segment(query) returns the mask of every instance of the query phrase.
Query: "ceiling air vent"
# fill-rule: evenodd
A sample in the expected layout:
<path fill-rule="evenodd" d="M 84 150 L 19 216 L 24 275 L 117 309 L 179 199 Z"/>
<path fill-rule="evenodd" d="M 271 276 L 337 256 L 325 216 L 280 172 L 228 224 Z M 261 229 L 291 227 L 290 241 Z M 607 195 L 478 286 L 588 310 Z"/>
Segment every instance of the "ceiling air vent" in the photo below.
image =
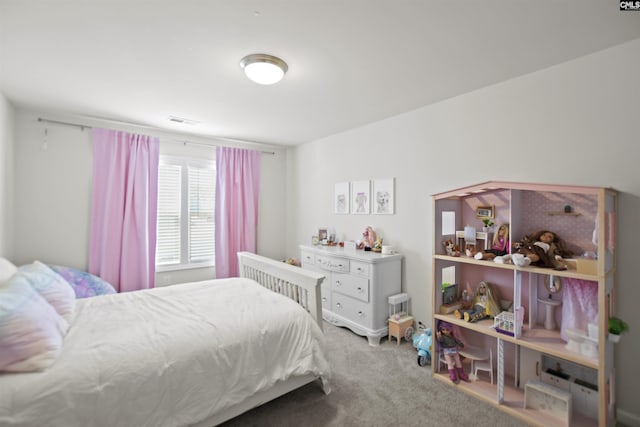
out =
<path fill-rule="evenodd" d="M 169 116 L 169 117 L 168 121 L 172 123 L 190 125 L 192 126 L 197 124 L 200 123 L 199 121 L 183 118 L 175 116 Z"/>

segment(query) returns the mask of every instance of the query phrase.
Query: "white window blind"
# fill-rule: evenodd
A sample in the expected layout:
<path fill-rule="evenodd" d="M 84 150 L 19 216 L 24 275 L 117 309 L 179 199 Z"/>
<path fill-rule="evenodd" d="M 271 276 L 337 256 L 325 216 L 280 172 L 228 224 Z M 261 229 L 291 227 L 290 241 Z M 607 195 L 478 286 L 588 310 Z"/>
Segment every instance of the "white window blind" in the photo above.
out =
<path fill-rule="evenodd" d="M 192 159 L 161 156 L 159 168 L 157 244 L 156 255 L 156 267 L 162 270 L 209 266 L 213 266 L 215 258 L 215 163 Z"/>
<path fill-rule="evenodd" d="M 181 174 L 182 166 L 170 164 L 161 165 L 159 166 L 158 179 L 158 207 L 156 259 L 156 265 L 171 265 L 180 263 L 181 243 Z"/>
<path fill-rule="evenodd" d="M 205 262 L 213 259 L 214 253 L 214 246 L 215 226 L 214 222 L 215 206 L 215 171 L 209 168 L 197 167 L 188 167 L 189 197 L 189 260 L 191 263 L 198 262 Z"/>

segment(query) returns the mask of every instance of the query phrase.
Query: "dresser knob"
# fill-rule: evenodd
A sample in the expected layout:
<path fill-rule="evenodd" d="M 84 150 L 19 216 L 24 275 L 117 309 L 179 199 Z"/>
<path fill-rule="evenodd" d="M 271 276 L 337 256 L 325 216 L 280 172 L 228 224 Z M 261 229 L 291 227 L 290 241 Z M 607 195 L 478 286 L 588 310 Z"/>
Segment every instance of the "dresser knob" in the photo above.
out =
<path fill-rule="evenodd" d="M 341 303 L 336 303 L 336 307 L 339 308 L 341 308 L 341 306 L 342 308 Z"/>
<path fill-rule="evenodd" d="M 363 317 L 364 315 L 365 314 L 361 311 L 358 311 L 358 315 L 359 317 Z"/>
<path fill-rule="evenodd" d="M 341 284 L 340 280 L 336 280 L 336 282 L 335 280 L 336 286 L 341 286 Z"/>
<path fill-rule="evenodd" d="M 326 297 L 322 297 L 322 301 L 325 302 L 327 301 L 327 298 Z"/>
<path fill-rule="evenodd" d="M 358 287 L 357 290 L 360 294 L 361 293 L 363 292 L 363 289 L 360 287 Z"/>

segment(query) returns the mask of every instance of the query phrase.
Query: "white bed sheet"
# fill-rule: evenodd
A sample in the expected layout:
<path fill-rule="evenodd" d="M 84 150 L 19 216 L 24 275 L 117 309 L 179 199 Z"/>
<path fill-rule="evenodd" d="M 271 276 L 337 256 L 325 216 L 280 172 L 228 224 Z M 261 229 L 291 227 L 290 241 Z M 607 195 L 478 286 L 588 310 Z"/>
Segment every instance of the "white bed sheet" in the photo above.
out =
<path fill-rule="evenodd" d="M 192 283 L 162 288 L 78 300 L 75 318 L 66 337 L 62 354 L 52 367 L 42 372 L 15 374 L 0 374 L 0 426 L 59 426 L 63 427 L 118 426 L 186 426 L 200 421 L 290 377 L 312 373 L 326 380 L 330 378 L 330 367 L 324 355 L 324 337 L 319 327 L 301 307 L 287 298 L 267 290 L 251 280 L 235 278 Z"/>

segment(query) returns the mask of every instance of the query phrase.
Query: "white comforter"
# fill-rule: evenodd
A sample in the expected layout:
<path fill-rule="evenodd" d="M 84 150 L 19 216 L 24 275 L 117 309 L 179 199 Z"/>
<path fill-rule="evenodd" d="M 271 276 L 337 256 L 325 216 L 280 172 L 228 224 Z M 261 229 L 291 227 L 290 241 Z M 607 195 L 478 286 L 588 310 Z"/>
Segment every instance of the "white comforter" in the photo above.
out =
<path fill-rule="evenodd" d="M 52 367 L 43 372 L 0 375 L 0 426 L 39 426 L 82 427 L 183 426 L 198 422 L 281 380 L 310 373 L 328 379 L 331 371 L 325 357 L 322 332 L 309 315 L 293 301 L 265 289 L 249 279 L 223 279 L 78 300 L 75 318 L 66 337 L 62 354 Z"/>

